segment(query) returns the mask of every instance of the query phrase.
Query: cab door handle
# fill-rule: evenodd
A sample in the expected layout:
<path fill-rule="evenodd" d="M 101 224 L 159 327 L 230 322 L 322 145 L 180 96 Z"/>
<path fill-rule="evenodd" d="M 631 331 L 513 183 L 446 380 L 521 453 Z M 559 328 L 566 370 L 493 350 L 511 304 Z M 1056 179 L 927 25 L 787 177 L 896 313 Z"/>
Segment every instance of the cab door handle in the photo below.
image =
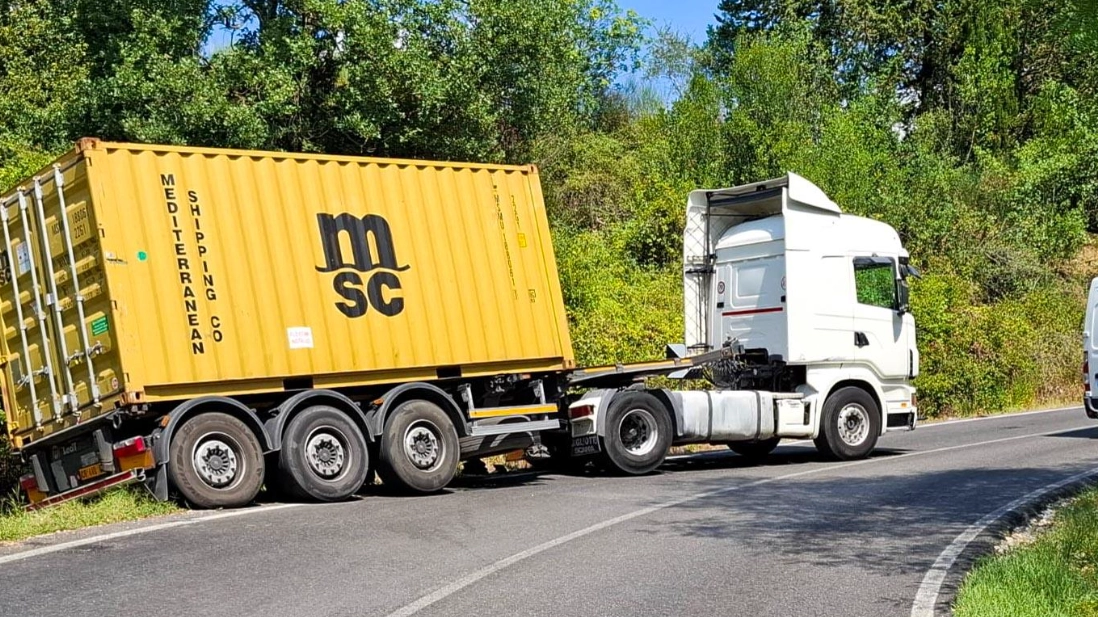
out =
<path fill-rule="evenodd" d="M 854 332 L 855 342 L 855 346 L 859 348 L 864 347 L 870 345 L 867 336 L 862 332 Z"/>

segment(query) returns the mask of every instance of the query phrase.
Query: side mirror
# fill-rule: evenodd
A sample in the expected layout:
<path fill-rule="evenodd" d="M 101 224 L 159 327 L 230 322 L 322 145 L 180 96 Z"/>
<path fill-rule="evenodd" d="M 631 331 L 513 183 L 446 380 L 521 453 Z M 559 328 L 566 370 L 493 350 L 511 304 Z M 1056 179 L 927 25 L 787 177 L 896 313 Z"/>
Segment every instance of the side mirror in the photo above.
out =
<path fill-rule="evenodd" d="M 898 279 L 896 282 L 896 290 L 897 304 L 895 310 L 902 315 L 910 311 L 910 296 L 909 287 L 906 281 L 902 279 Z"/>

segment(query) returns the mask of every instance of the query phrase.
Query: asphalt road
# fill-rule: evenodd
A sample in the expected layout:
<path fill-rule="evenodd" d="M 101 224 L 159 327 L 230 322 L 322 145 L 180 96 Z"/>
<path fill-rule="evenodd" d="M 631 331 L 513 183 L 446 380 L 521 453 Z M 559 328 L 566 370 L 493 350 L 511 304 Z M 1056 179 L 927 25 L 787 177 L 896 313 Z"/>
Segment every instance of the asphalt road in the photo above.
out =
<path fill-rule="evenodd" d="M 1077 409 L 921 427 L 914 432 L 885 435 L 872 459 L 851 464 L 820 461 L 810 444 L 782 445 L 766 465 L 749 465 L 733 454 L 703 455 L 670 461 L 658 474 L 639 478 L 532 476 L 484 485 L 457 486 L 445 494 L 416 498 L 369 496 L 355 502 L 256 510 L 240 515 L 165 527 L 165 520 L 56 536 L 20 546 L 0 547 L 0 615 L 293 616 L 645 615 L 858 616 L 908 615 L 923 575 L 955 537 L 990 512 L 1031 491 L 1098 466 L 1098 425 Z M 87 543 L 24 558 L 10 557 L 23 551 L 78 540 Z M 208 515 L 190 513 L 175 524 Z M 148 533 L 122 534 L 156 524 Z"/>

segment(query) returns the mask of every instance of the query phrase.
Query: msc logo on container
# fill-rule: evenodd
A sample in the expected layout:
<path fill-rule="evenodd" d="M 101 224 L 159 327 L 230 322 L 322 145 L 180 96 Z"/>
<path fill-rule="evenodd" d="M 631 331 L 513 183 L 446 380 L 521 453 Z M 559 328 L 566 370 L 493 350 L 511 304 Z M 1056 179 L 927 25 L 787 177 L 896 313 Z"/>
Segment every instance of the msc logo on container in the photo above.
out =
<path fill-rule="evenodd" d="M 410 265 L 400 266 L 395 253 L 390 226 L 382 216 L 370 214 L 360 217 L 347 213 L 336 215 L 318 213 L 317 217 L 325 261 L 324 265 L 315 267 L 321 273 L 337 272 L 333 280 L 333 289 L 345 300 L 336 303 L 336 307 L 349 318 L 364 316 L 371 306 L 384 315 L 392 317 L 402 312 L 405 300 L 397 294 L 402 286 L 396 273 L 408 270 Z M 347 261 L 340 237 L 345 233 L 349 241 L 351 261 Z"/>

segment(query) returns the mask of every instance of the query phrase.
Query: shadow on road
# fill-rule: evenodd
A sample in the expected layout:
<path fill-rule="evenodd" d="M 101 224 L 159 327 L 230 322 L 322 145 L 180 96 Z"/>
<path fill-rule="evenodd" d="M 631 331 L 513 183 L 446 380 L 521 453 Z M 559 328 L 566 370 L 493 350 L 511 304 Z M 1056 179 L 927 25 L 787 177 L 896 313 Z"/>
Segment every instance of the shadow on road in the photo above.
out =
<path fill-rule="evenodd" d="M 802 465 L 809 462 L 823 462 L 827 461 L 812 445 L 807 446 L 782 446 L 771 456 L 761 462 L 756 462 L 731 452 L 709 452 L 670 459 L 661 467 L 661 471 L 667 473 L 689 472 L 703 470 L 730 470 L 742 468 L 754 468 L 762 466 L 774 467 Z M 870 458 L 884 458 L 909 452 L 909 450 L 894 448 L 877 448 Z"/>
<path fill-rule="evenodd" d="M 1098 439 L 1098 425 L 1094 428 L 1090 428 L 1051 435 L 1048 437 L 1063 438 L 1075 438 L 1094 439 Z"/>
<path fill-rule="evenodd" d="M 729 489 L 726 478 L 693 484 L 701 490 L 724 491 L 676 506 L 674 520 L 652 519 L 650 524 L 640 527 L 638 532 L 655 536 L 682 536 L 705 539 L 720 544 L 735 544 L 738 551 L 755 552 L 772 562 L 777 558 L 793 567 L 806 562 L 821 566 L 849 566 L 891 574 L 923 573 L 947 542 L 981 517 L 1028 492 L 1094 466 L 1090 463 L 1049 468 L 971 468 L 936 471 L 912 469 L 910 473 L 864 477 L 809 476 L 739 489 Z M 814 460 L 809 453 L 791 452 L 772 455 L 774 466 Z"/>
<path fill-rule="evenodd" d="M 702 540 L 703 554 L 726 554 L 731 551 L 750 560 L 755 555 L 760 563 L 788 568 L 789 572 L 803 571 L 805 564 L 879 576 L 903 576 L 912 581 L 909 590 L 898 596 L 878 599 L 899 610 L 908 610 L 918 581 L 943 549 L 958 535 L 983 516 L 1032 491 L 1094 467 L 1093 460 L 1076 464 L 1045 468 L 993 466 L 931 471 L 914 466 L 909 472 L 876 476 L 859 475 L 852 477 L 824 473 L 740 488 L 729 487 L 728 477 L 690 483 L 702 493 L 712 491 L 717 494 L 676 505 L 668 513 L 646 517 L 635 533 L 649 537 L 647 541 L 685 537 Z M 990 533 L 982 535 L 955 565 L 943 588 L 943 601 L 948 601 L 976 556 L 989 552 L 1001 536 Z M 819 459 L 810 452 L 778 450 L 768 461 L 769 466 L 791 466 Z M 732 468 L 748 464 L 722 458 L 717 464 Z M 1093 438 L 1097 436 L 1090 430 L 1060 435 Z M 689 461 L 680 469 L 685 470 L 715 463 Z M 901 451 L 883 451 L 882 456 L 896 455 Z M 1006 522 L 1019 523 L 1015 517 Z"/>
<path fill-rule="evenodd" d="M 455 488 L 474 488 L 478 490 L 500 488 L 508 488 L 518 486 L 542 486 L 552 481 L 551 472 L 546 470 L 527 470 L 529 471 L 506 472 L 500 472 L 488 474 L 470 474 L 457 477 L 448 486 Z"/>

